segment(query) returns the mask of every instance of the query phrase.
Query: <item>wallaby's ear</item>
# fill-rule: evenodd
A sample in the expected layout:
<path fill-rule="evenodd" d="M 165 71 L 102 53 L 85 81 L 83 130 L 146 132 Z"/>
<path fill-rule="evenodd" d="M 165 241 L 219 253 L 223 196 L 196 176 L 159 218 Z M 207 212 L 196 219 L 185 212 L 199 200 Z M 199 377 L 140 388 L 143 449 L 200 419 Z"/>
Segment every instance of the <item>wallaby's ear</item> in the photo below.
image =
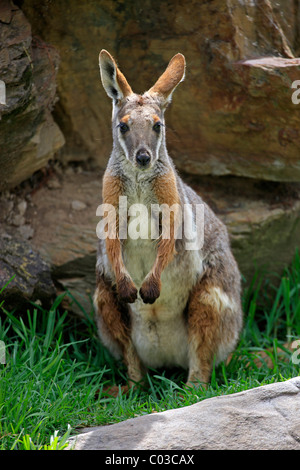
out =
<path fill-rule="evenodd" d="M 99 63 L 101 79 L 104 88 L 109 97 L 117 101 L 121 100 L 132 94 L 132 90 L 123 74 L 120 71 L 115 61 L 111 55 L 107 51 L 103 49 L 99 55 Z"/>
<path fill-rule="evenodd" d="M 162 106 L 167 106 L 171 100 L 173 92 L 179 83 L 184 80 L 185 74 L 185 58 L 182 54 L 178 53 L 171 59 L 166 70 L 160 77 L 154 85 L 148 92 L 158 94 Z"/>

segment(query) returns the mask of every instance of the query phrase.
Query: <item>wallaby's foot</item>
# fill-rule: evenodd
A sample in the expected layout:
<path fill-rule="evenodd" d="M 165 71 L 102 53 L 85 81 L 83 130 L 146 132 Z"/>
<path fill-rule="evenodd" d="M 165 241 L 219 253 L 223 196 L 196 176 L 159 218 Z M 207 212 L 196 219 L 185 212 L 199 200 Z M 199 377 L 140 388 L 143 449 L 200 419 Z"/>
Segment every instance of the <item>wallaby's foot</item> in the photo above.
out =
<path fill-rule="evenodd" d="M 127 366 L 128 378 L 128 389 L 132 388 L 137 389 L 144 379 L 146 371 L 140 360 L 138 356 L 135 348 L 132 342 L 129 342 L 127 346 L 125 347 L 124 352 L 124 361 Z"/>
<path fill-rule="evenodd" d="M 158 280 L 152 276 L 148 277 L 150 278 L 146 278 L 144 282 L 139 291 L 144 303 L 153 304 L 158 297 L 160 296 L 161 284 L 160 280 L 158 278 Z"/>
<path fill-rule="evenodd" d="M 138 291 L 131 279 L 127 277 L 123 277 L 117 284 L 117 289 L 120 300 L 121 300 L 127 303 L 134 303 L 137 298 L 138 292 Z"/>
<path fill-rule="evenodd" d="M 103 388 L 102 393 L 105 397 L 106 396 L 117 398 L 119 394 L 120 395 L 126 395 L 129 391 L 129 387 L 126 385 L 119 386 L 115 385 L 111 385 Z M 100 398 L 99 397 L 99 389 L 96 393 L 96 399 Z"/>
<path fill-rule="evenodd" d="M 185 387 L 192 389 L 207 390 L 209 385 L 209 380 L 208 382 L 204 382 L 199 379 L 193 378 L 192 379 L 188 379 L 187 383 L 186 381 Z"/>

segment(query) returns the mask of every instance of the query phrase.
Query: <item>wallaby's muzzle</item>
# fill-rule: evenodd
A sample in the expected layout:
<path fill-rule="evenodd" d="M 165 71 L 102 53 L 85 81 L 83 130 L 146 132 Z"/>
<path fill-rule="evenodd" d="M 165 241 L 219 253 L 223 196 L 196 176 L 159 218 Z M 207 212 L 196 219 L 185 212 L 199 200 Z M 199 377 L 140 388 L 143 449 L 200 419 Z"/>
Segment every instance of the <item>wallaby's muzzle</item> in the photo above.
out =
<path fill-rule="evenodd" d="M 151 157 L 147 151 L 146 149 L 140 149 L 136 154 L 136 161 L 139 167 L 145 169 L 149 167 L 151 159 Z"/>

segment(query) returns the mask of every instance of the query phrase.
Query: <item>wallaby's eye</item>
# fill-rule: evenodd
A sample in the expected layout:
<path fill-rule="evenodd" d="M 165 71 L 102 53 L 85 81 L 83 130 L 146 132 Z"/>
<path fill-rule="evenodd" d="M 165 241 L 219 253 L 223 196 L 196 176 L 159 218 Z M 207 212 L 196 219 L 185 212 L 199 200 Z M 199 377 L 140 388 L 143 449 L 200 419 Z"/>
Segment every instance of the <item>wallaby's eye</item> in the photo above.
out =
<path fill-rule="evenodd" d="M 153 130 L 157 133 L 159 133 L 161 129 L 161 124 L 162 126 L 161 122 L 156 122 L 153 126 Z"/>
<path fill-rule="evenodd" d="M 120 132 L 123 134 L 124 134 L 129 130 L 129 126 L 125 123 L 121 122 L 120 123 L 118 127 L 120 128 Z"/>

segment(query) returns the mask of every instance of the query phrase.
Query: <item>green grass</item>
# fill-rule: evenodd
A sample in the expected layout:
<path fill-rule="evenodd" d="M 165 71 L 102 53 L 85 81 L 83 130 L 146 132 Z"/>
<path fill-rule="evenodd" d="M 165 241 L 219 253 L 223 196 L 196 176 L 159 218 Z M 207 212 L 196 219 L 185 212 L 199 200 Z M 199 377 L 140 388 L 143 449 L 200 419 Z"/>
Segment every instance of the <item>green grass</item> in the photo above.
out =
<path fill-rule="evenodd" d="M 67 444 L 69 435 L 80 431 L 82 427 L 112 423 L 140 415 L 189 405 L 209 397 L 237 392 L 262 385 L 285 380 L 300 374 L 300 365 L 291 361 L 292 352 L 285 348 L 284 344 L 300 338 L 300 257 L 298 251 L 292 264 L 275 283 L 270 281 L 270 276 L 255 275 L 250 286 L 244 290 L 243 301 L 245 316 L 244 328 L 237 348 L 229 364 L 219 364 L 213 371 L 211 383 L 207 390 L 201 389 L 196 390 L 184 387 L 185 375 L 182 371 L 150 371 L 147 377 L 148 387 L 132 390 L 126 395 L 119 393 L 118 398 L 113 398 L 105 391 L 107 386 L 126 383 L 126 371 L 123 365 L 115 361 L 99 343 L 91 313 L 85 313 L 85 319 L 75 318 L 63 311 L 61 304 L 64 296 L 59 296 L 48 312 L 36 304 L 26 312 L 8 312 L 2 302 L 0 318 L 0 340 L 4 341 L 6 352 L 6 364 L 0 364 L 0 449 L 20 449 L 24 450 L 47 449 L 63 449 Z M 255 360 L 262 349 L 273 362 L 270 368 L 264 361 L 258 366 Z M 282 355 L 278 355 L 278 346 L 286 352 Z"/>

